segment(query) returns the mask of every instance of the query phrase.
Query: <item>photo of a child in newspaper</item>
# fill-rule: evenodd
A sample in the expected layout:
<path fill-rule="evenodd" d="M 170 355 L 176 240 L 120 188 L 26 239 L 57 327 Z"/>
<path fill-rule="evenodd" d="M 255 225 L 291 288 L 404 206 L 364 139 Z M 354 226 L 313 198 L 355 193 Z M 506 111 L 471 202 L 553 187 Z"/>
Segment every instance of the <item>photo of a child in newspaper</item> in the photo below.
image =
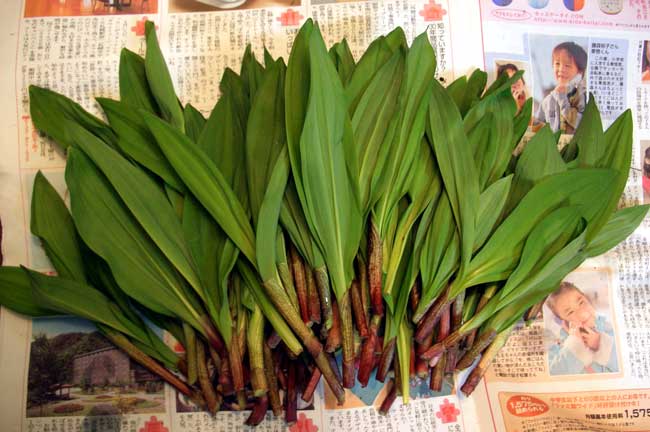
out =
<path fill-rule="evenodd" d="M 535 77 L 534 97 L 536 106 L 534 127 L 535 131 L 544 124 L 548 124 L 553 132 L 560 131 L 567 134 L 573 134 L 579 125 L 587 100 L 587 91 L 586 76 L 588 60 L 587 51 L 587 40 L 583 38 L 570 38 L 554 36 L 530 35 L 529 42 Z"/>
<path fill-rule="evenodd" d="M 603 272 L 589 272 L 577 281 L 570 281 L 572 274 L 560 284 L 559 288 L 548 297 L 544 305 L 544 322 L 550 375 L 568 375 L 602 373 L 611 373 L 619 371 L 616 343 L 609 308 L 607 283 L 603 281 Z"/>

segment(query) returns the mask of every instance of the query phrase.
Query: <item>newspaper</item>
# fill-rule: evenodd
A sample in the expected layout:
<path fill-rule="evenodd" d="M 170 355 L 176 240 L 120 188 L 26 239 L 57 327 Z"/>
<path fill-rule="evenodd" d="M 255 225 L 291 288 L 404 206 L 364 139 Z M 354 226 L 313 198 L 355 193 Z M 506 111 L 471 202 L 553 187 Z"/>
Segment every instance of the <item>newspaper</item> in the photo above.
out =
<path fill-rule="evenodd" d="M 534 97 L 535 114 L 523 144 L 543 121 L 562 130 L 565 142 L 577 124 L 552 115 L 545 100 L 556 87 L 552 64 L 555 46 L 570 41 L 585 52 L 586 64 L 572 85 L 597 99 L 605 127 L 625 109 L 631 108 L 635 122 L 633 167 L 623 201 L 625 206 L 650 200 L 650 101 L 650 0 L 601 1 L 413 0 L 357 1 L 313 0 L 23 0 L 0 5 L 4 34 L 0 48 L 7 65 L 2 70 L 0 189 L 4 265 L 22 264 L 44 272 L 53 270 L 37 241 L 29 234 L 30 196 L 35 173 L 40 169 L 67 201 L 63 172 L 66 161 L 55 145 L 34 131 L 29 114 L 28 85 L 37 84 L 65 94 L 96 115 L 102 115 L 94 96 L 119 97 L 117 71 L 121 47 L 144 53 L 144 20 L 153 20 L 180 99 L 208 114 L 219 94 L 218 81 L 225 67 L 237 68 L 247 43 L 259 57 L 264 46 L 275 56 L 287 56 L 300 25 L 309 17 L 318 20 L 328 45 L 346 36 L 356 60 L 373 38 L 402 25 L 409 40 L 426 31 L 437 55 L 438 79 L 447 83 L 479 66 L 495 78 L 498 69 L 525 69 L 524 80 L 512 89 L 514 97 Z M 346 404 L 338 407 L 322 383 L 312 402 L 299 406 L 299 416 L 291 431 L 408 430 L 443 431 L 650 430 L 650 221 L 646 220 L 638 231 L 612 252 L 589 262 L 568 277 L 565 291 L 554 298 L 531 325 L 520 324 L 473 395 L 466 398 L 448 381 L 440 393 L 430 393 L 427 383 L 411 382 L 412 401 L 404 406 L 398 398 L 387 417 L 377 414 L 386 389 L 373 379 L 366 389 L 357 386 L 346 393 Z M 108 344 L 87 321 L 69 318 L 28 320 L 2 308 L 0 320 L 0 431 L 20 432 L 117 431 L 240 431 L 248 413 L 225 411 L 212 419 Z M 578 298 L 596 330 L 587 338 L 578 337 L 556 304 Z M 257 429 L 261 431 L 286 430 L 283 420 L 269 416 Z"/>
<path fill-rule="evenodd" d="M 590 260 L 568 276 L 558 290 L 547 299 L 540 314 L 532 323 L 519 325 L 497 357 L 482 383 L 465 405 L 464 415 L 469 429 L 469 404 L 476 409 L 471 415 L 478 429 L 513 432 L 580 431 L 629 431 L 650 430 L 650 323 L 649 222 L 647 218 L 640 228 L 626 241 L 604 256 Z M 568 53 L 576 63 L 574 83 L 575 96 L 596 98 L 605 128 L 626 109 L 631 108 L 635 124 L 632 168 L 621 205 L 631 205 L 650 202 L 650 138 L 648 98 L 650 80 L 650 1 L 514 1 L 482 0 L 480 4 L 485 66 L 493 78 L 499 69 L 514 68 L 527 71 L 519 89 L 534 100 L 532 131 L 538 122 L 548 123 L 554 131 L 571 134 L 571 125 L 553 119 L 552 103 L 557 97 L 559 83 L 556 64 Z M 583 337 L 576 333 L 574 323 L 591 321 L 596 330 Z"/>

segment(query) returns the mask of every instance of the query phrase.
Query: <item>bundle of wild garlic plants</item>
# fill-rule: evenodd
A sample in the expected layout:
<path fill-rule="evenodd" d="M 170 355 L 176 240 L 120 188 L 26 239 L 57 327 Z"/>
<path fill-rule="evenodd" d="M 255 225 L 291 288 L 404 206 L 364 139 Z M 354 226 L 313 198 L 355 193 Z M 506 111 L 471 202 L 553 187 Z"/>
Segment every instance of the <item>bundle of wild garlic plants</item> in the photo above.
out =
<path fill-rule="evenodd" d="M 558 135 L 543 127 L 515 158 L 513 151 L 527 129 L 532 100 L 518 112 L 509 87 L 522 75 L 501 76 L 486 89 L 487 74 L 478 70 L 444 88 L 435 77 L 436 57 L 425 33 L 408 46 L 401 28 L 374 40 L 357 63 L 344 39 L 327 50 L 317 25 L 308 19 L 297 35 L 287 63 L 265 52 L 262 65 L 247 48 L 238 74 L 227 68 L 220 82 L 220 96 L 208 119 L 190 105 L 180 105 L 150 21 L 146 25 L 146 56 L 122 50 L 119 75 L 121 101 L 97 98 L 108 122 L 95 118 L 66 97 L 35 86 L 30 88 L 31 116 L 36 127 L 67 152 L 65 177 L 71 200 L 71 211 L 41 173 L 35 177 L 30 231 L 39 238 L 59 276 L 47 276 L 22 267 L 2 267 L 0 273 L 0 303 L 28 316 L 71 314 L 91 320 L 108 339 L 206 410 L 252 409 L 248 424 L 259 424 L 269 407 L 288 422 L 296 421 L 297 397 L 309 402 L 322 375 L 339 403 L 357 380 L 364 387 L 376 368 L 376 380 L 391 382 L 381 411 L 386 412 L 398 394 L 408 403 L 410 380 L 430 378 L 431 389 L 440 390 L 444 377 L 482 357 L 461 390 L 470 394 L 517 321 L 555 289 L 564 277 L 587 258 L 603 253 L 625 239 L 639 225 L 649 207 L 616 208 L 630 169 L 632 134 L 631 114 L 625 111 L 605 133 L 591 97 L 574 138 L 558 152 Z M 184 355 L 175 354 L 146 323 L 150 322 L 167 331 L 184 346 Z"/>

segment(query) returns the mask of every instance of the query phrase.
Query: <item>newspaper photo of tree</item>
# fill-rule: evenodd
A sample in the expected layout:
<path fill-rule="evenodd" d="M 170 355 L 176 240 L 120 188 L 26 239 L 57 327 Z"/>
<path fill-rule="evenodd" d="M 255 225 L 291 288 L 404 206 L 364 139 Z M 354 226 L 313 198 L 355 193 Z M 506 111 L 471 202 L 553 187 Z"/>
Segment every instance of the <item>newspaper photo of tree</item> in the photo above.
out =
<path fill-rule="evenodd" d="M 162 381 L 132 361 L 121 351 L 116 348 L 95 329 L 93 325 L 82 319 L 65 317 L 34 320 L 29 365 L 26 417 L 79 416 L 90 416 L 153 413 L 165 412 L 164 387 Z"/>

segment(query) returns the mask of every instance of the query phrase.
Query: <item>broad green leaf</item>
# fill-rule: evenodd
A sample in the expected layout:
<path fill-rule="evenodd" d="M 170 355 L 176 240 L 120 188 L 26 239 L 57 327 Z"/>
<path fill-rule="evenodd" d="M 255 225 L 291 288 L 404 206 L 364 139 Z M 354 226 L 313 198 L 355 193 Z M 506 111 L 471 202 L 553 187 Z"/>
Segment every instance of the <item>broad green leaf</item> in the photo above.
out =
<path fill-rule="evenodd" d="M 245 85 L 244 80 L 232 70 L 228 68 L 226 68 L 222 76 L 219 86 L 222 96 L 226 94 L 230 96 L 235 109 L 239 116 L 241 125 L 246 125 L 250 108 L 250 102 L 248 93 L 248 89 Z"/>
<path fill-rule="evenodd" d="M 189 290 L 183 286 L 184 282 L 181 277 L 134 218 L 102 173 L 81 150 L 70 148 L 66 169 L 66 181 L 70 190 L 72 216 L 81 237 L 88 246 L 108 263 L 115 279 L 123 291 L 139 303 L 146 305 L 155 312 L 172 317 L 178 317 L 201 330 L 199 314 L 196 309 L 196 302 L 191 299 Z"/>
<path fill-rule="evenodd" d="M 614 183 L 612 195 L 607 197 L 601 197 L 607 200 L 602 210 L 588 228 L 586 243 L 589 244 L 607 222 L 617 206 L 626 184 L 630 169 L 632 156 L 633 140 L 633 123 L 631 111 L 628 109 L 615 120 L 605 133 L 605 147 L 603 155 L 597 165 L 598 167 L 614 169 L 617 173 Z"/>
<path fill-rule="evenodd" d="M 586 258 L 585 254 L 581 251 L 585 245 L 585 234 L 584 225 L 577 224 L 572 227 L 574 231 L 578 231 L 578 235 L 573 235 L 574 238 L 563 247 L 551 254 L 549 259 L 533 271 L 519 283 L 517 287 L 510 291 L 510 295 L 504 295 L 499 297 L 499 307 L 502 307 L 519 297 L 529 295 L 537 290 L 540 286 L 544 286 L 544 282 L 548 279 L 562 278 L 577 267 Z"/>
<path fill-rule="evenodd" d="M 650 204 L 649 205 L 636 206 L 619 210 L 613 213 L 608 221 L 588 245 L 585 249 L 585 253 L 589 257 L 597 256 L 606 252 L 623 241 L 640 225 L 650 208 Z"/>
<path fill-rule="evenodd" d="M 60 312 L 50 309 L 33 296 L 30 278 L 22 268 L 18 267 L 4 266 L 0 266 L 0 305 L 19 313 L 32 317 L 51 316 L 60 315 Z"/>
<path fill-rule="evenodd" d="M 598 167 L 605 150 L 605 142 L 602 123 L 598 109 L 593 95 L 590 96 L 581 118 L 580 123 L 571 140 L 562 151 L 562 156 L 565 161 L 570 161 L 577 159 L 578 167 Z"/>
<path fill-rule="evenodd" d="M 391 34 L 386 37 L 381 36 L 374 40 L 368 47 L 356 65 L 354 71 L 351 76 L 345 90 L 346 98 L 348 102 L 350 112 L 353 113 L 356 109 L 358 102 L 375 75 L 400 47 L 407 49 L 406 41 L 403 31 L 398 26 Z"/>
<path fill-rule="evenodd" d="M 573 239 L 582 221 L 581 215 L 575 207 L 570 206 L 559 208 L 548 215 L 534 227 L 525 242 L 518 265 L 510 275 L 505 285 L 499 292 L 499 298 L 504 299 L 514 290 L 531 274 L 535 273 L 535 270 L 544 265 Z"/>
<path fill-rule="evenodd" d="M 532 116 L 533 100 L 532 98 L 528 98 L 517 115 L 515 116 L 513 124 L 513 140 L 511 145 L 511 149 L 514 150 L 517 146 L 521 140 L 527 130 Z"/>
<path fill-rule="evenodd" d="M 35 300 L 51 309 L 85 318 L 94 322 L 99 322 L 125 334 L 135 337 L 125 325 L 121 321 L 127 319 L 122 316 L 118 316 L 120 313 L 118 308 L 104 295 L 99 291 L 88 285 L 71 280 L 58 277 L 47 276 L 21 266 L 31 282 L 33 296 Z"/>
<path fill-rule="evenodd" d="M 268 48 L 264 47 L 264 65 L 265 69 L 269 67 L 273 62 L 274 64 L 275 60 L 271 54 L 267 49 Z"/>
<path fill-rule="evenodd" d="M 511 93 L 511 85 L 523 76 L 523 71 L 518 71 L 509 79 L 506 74 L 502 74 L 486 91 L 480 101 L 476 102 L 469 110 L 463 119 L 465 131 L 469 131 L 484 117 L 487 112 L 497 110 L 500 105 L 503 110 L 506 106 L 510 114 L 510 118 L 514 117 L 516 112 L 516 104 Z"/>
<path fill-rule="evenodd" d="M 405 289 L 409 290 L 411 286 L 399 287 L 398 282 L 398 274 L 400 267 L 409 261 L 410 253 L 407 244 L 411 236 L 415 242 L 416 233 L 412 233 L 414 225 L 431 202 L 437 200 L 441 192 L 442 184 L 429 143 L 423 138 L 421 145 L 421 152 L 415 162 L 409 193 L 411 200 L 406 209 L 399 217 L 394 238 L 389 239 L 383 244 L 390 245 L 387 260 L 384 264 L 386 268 L 382 291 L 387 304 L 392 310 L 398 298 L 398 293 Z"/>
<path fill-rule="evenodd" d="M 358 152 L 359 180 L 360 200 L 364 214 L 370 211 L 371 200 L 378 194 L 373 190 L 373 179 L 377 165 L 384 165 L 378 161 L 381 147 L 385 140 L 387 131 L 386 126 L 395 114 L 398 107 L 397 103 L 401 86 L 404 69 L 404 56 L 402 51 L 398 50 L 393 55 L 380 69 L 369 83 L 358 102 L 352 116 L 352 127 L 354 135 L 354 144 Z"/>
<path fill-rule="evenodd" d="M 145 61 L 141 56 L 123 47 L 120 54 L 119 75 L 120 99 L 123 103 L 136 109 L 141 108 L 156 114 L 158 113 L 158 107 L 147 80 L 145 68 Z"/>
<path fill-rule="evenodd" d="M 330 49 L 330 55 L 334 57 L 334 61 L 340 80 L 344 87 L 346 87 L 355 69 L 355 62 L 347 41 L 344 37 L 340 42 L 334 44 Z"/>
<path fill-rule="evenodd" d="M 616 174 L 612 170 L 602 169 L 574 169 L 546 177 L 534 186 L 495 231 L 485 245 L 474 257 L 471 262 L 468 276 L 463 285 L 468 286 L 505 279 L 515 267 L 519 259 L 524 240 L 532 229 L 548 214 L 563 205 L 579 205 L 583 216 L 589 223 L 603 206 L 602 199 L 612 194 L 612 182 Z"/>
<path fill-rule="evenodd" d="M 78 237 L 74 224 L 65 203 L 42 173 L 40 170 L 35 176 L 32 196 L 30 229 L 33 235 L 39 237 L 47 255 L 59 275 L 65 278 L 85 282 L 86 278 Z"/>
<path fill-rule="evenodd" d="M 282 63 L 274 63 L 266 70 L 252 105 L 248 120 L 245 149 L 248 193 L 254 225 L 258 225 L 258 217 L 266 189 L 278 157 L 282 149 L 286 147 L 286 139 L 284 109 L 284 76 L 286 68 Z"/>
<path fill-rule="evenodd" d="M 478 209 L 479 189 L 478 178 L 469 143 L 464 132 L 462 120 L 460 114 L 448 95 L 440 84 L 435 81 L 429 105 L 429 117 L 427 123 L 427 132 L 434 149 L 443 181 L 458 229 L 460 245 L 460 268 L 456 278 L 462 280 L 471 257 L 475 240 L 476 216 Z M 456 296 L 452 291 L 451 296 Z"/>
<path fill-rule="evenodd" d="M 246 213 L 232 189 L 217 167 L 211 161 L 204 151 L 192 144 L 186 136 L 155 116 L 143 113 L 144 118 L 147 125 L 167 158 L 188 188 L 248 259 L 252 263 L 256 263 L 255 252 L 255 238 Z"/>
<path fill-rule="evenodd" d="M 245 129 L 239 122 L 234 94 L 229 91 L 224 93 L 215 106 L 209 117 L 199 138 L 198 145 L 216 166 L 233 191 L 238 197 L 239 202 L 246 211 L 249 207 L 247 185 L 245 149 Z"/>
<path fill-rule="evenodd" d="M 474 154 L 474 158 L 479 178 L 479 192 L 483 190 L 495 181 L 501 178 L 511 158 L 512 151 L 511 144 L 513 131 L 511 111 L 508 107 L 511 103 L 511 95 L 500 94 L 494 97 L 484 117 L 467 132 L 469 142 Z"/>
<path fill-rule="evenodd" d="M 312 238 L 307 221 L 301 206 L 293 179 L 290 178 L 286 189 L 280 214 L 280 219 L 282 226 L 286 231 L 290 238 L 292 243 L 296 246 L 301 256 L 306 259 L 310 266 L 316 268 L 316 256 L 320 256 L 320 264 L 323 265 L 323 259 L 316 247 Z"/>
<path fill-rule="evenodd" d="M 264 281 L 274 278 L 278 278 L 276 263 L 276 239 L 280 210 L 289 174 L 290 166 L 286 147 L 281 149 L 270 176 L 263 200 L 260 207 L 258 223 L 256 227 L 256 252 L 258 268 L 260 275 Z"/>
<path fill-rule="evenodd" d="M 503 211 L 506 202 L 509 195 L 512 179 L 512 174 L 495 182 L 480 194 L 476 222 L 476 233 L 473 248 L 474 252 L 482 246 L 492 232 Z"/>
<path fill-rule="evenodd" d="M 506 206 L 506 213 L 508 213 L 519 203 L 524 195 L 537 183 L 542 179 L 550 175 L 561 172 L 566 171 L 566 165 L 558 151 L 550 129 L 547 125 L 535 134 L 535 135 L 526 145 L 517 163 L 511 189 L 511 193 Z"/>
<path fill-rule="evenodd" d="M 462 115 L 463 111 L 461 109 L 463 106 L 465 98 L 465 94 L 467 89 L 467 78 L 464 74 L 445 87 L 445 89 L 458 108 Z"/>
<path fill-rule="evenodd" d="M 184 120 L 186 128 L 186 133 L 194 142 L 198 142 L 200 136 L 206 121 L 202 114 L 194 107 L 190 104 L 186 104 L 184 111 Z"/>
<path fill-rule="evenodd" d="M 262 79 L 264 68 L 256 59 L 252 52 L 251 45 L 248 44 L 243 55 L 240 74 L 244 84 L 244 88 L 247 89 L 248 97 L 252 104 Z"/>
<path fill-rule="evenodd" d="M 30 115 L 36 129 L 50 137 L 65 150 L 71 144 L 65 127 L 68 123 L 74 123 L 84 128 L 111 146 L 115 146 L 118 139 L 106 124 L 87 112 L 78 104 L 67 97 L 50 90 L 32 85 L 29 87 L 30 109 Z"/>
<path fill-rule="evenodd" d="M 355 181 L 350 175 L 346 162 L 345 135 L 346 122 L 349 122 L 342 87 L 333 65 L 329 59 L 319 30 L 315 27 L 309 38 L 310 86 L 308 103 L 300 141 L 300 168 L 304 193 L 304 201 L 301 196 L 302 206 L 311 225 L 312 232 L 325 258 L 333 283 L 335 293 L 339 299 L 344 295 L 353 277 L 353 262 L 357 251 L 362 230 L 362 218 L 355 192 Z M 294 168 L 294 178 L 298 176 Z"/>
<path fill-rule="evenodd" d="M 75 137 L 74 145 L 79 147 L 94 163 L 104 174 L 134 216 L 154 242 L 187 280 L 201 298 L 205 300 L 205 294 L 193 260 L 184 238 L 181 224 L 174 210 L 159 187 L 147 174 L 130 163 L 116 152 L 105 145 L 82 129 L 71 126 L 71 134 Z"/>
<path fill-rule="evenodd" d="M 138 111 L 122 102 L 103 98 L 96 98 L 106 115 L 112 128 L 118 136 L 118 147 L 129 157 L 157 175 L 168 185 L 179 191 L 183 191 L 185 187 L 161 151 L 156 145 L 155 141 Z"/>
<path fill-rule="evenodd" d="M 301 164 L 301 154 L 300 141 L 306 116 L 311 82 L 311 75 L 309 53 L 309 44 L 310 36 L 314 29 L 314 25 L 312 19 L 307 19 L 299 31 L 294 41 L 288 62 L 285 81 L 285 114 L 287 143 L 295 188 L 301 203 L 306 202 L 303 183 L 303 176 Z"/>
<path fill-rule="evenodd" d="M 433 81 L 437 82 L 434 77 L 436 64 L 435 54 L 428 40 L 426 32 L 416 37 L 406 56 L 405 73 L 398 101 L 401 108 L 388 126 L 391 130 L 386 136 L 385 143 L 381 146 L 374 174 L 372 190 L 375 196 L 370 198 L 370 205 L 374 206 L 377 226 L 382 240 L 386 238 L 385 234 L 390 214 L 407 191 L 413 162 L 420 150 L 420 145 L 424 132 L 427 112 Z"/>
<path fill-rule="evenodd" d="M 162 117 L 181 131 L 185 131 L 183 111 L 176 95 L 171 77 L 158 42 L 154 23 L 150 21 L 146 21 L 145 26 L 145 37 L 147 48 L 144 63 L 146 76 L 151 92 L 157 103 Z"/>
<path fill-rule="evenodd" d="M 467 86 L 463 103 L 458 109 L 463 117 L 476 102 L 479 101 L 485 88 L 487 81 L 487 73 L 479 69 L 475 69 L 470 76 L 467 82 Z"/>

